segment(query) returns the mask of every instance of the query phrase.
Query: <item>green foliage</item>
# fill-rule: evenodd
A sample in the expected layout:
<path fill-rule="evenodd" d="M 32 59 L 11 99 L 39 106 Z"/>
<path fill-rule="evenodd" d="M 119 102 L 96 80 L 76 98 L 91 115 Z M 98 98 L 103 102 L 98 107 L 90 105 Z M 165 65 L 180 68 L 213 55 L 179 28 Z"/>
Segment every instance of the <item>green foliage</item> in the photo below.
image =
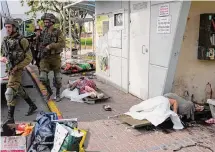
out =
<path fill-rule="evenodd" d="M 34 33 L 35 25 L 34 24 L 34 20 L 28 20 L 26 21 L 25 22 L 25 26 L 26 36 L 28 36 Z"/>
<path fill-rule="evenodd" d="M 20 1 L 23 6 L 25 2 L 30 8 L 30 11 L 26 12 L 27 15 L 32 15 L 35 19 L 37 11 L 38 12 L 43 12 L 43 13 L 47 12 L 56 13 L 59 18 L 59 19 L 57 24 L 55 24 L 55 27 L 59 28 L 59 26 L 61 30 L 63 30 L 63 26 L 61 25 L 65 25 L 65 35 L 68 35 L 69 29 L 69 11 L 67 8 L 65 11 L 65 16 L 63 13 L 63 5 L 64 5 L 63 1 L 55 0 L 20 0 Z M 71 21 L 70 22 L 72 27 L 71 28 L 72 33 L 71 33 L 74 40 L 75 40 L 75 44 L 79 44 L 80 44 L 80 40 L 81 34 L 84 29 L 83 28 L 82 23 L 77 23 L 77 21 L 73 21 L 75 20 Z M 87 14 L 85 11 L 77 9 L 72 9 L 70 13 L 72 18 L 85 18 Z M 43 28 L 43 23 L 39 22 L 40 26 L 41 24 Z M 72 2 L 66 2 L 66 4 L 70 3 Z M 76 46 L 78 45 L 74 45 Z"/>
<path fill-rule="evenodd" d="M 81 38 L 81 45 L 85 45 L 85 39 L 86 39 L 86 45 L 88 46 L 92 46 L 92 38 L 91 37 L 87 37 L 89 38 Z M 66 38 L 66 47 L 69 48 L 70 43 L 70 39 L 68 38 Z M 74 41 L 72 41 L 72 44 L 74 44 Z"/>
<path fill-rule="evenodd" d="M 25 26 L 25 30 L 28 32 L 34 32 L 35 27 L 34 22 L 34 20 L 27 20 L 29 21 L 24 23 L 26 23 Z"/>
<path fill-rule="evenodd" d="M 44 28 L 44 22 L 42 20 L 38 19 L 37 22 L 37 23 L 40 27 Z M 55 23 L 54 26 L 56 28 L 60 28 L 60 23 Z"/>

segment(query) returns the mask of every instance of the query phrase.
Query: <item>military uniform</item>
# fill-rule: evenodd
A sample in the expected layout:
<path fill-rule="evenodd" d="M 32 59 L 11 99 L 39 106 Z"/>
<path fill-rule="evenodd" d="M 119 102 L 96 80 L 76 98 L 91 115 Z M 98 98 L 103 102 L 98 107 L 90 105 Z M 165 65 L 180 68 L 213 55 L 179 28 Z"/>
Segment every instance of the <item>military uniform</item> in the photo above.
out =
<path fill-rule="evenodd" d="M 40 18 L 44 21 L 45 20 L 49 20 L 52 25 L 51 26 L 47 26 L 41 33 L 40 38 L 40 42 L 39 49 L 41 54 L 40 57 L 40 80 L 46 87 L 48 91 L 48 94 L 47 101 L 53 93 L 50 86 L 50 82 L 48 78 L 48 73 L 53 70 L 54 74 L 53 84 L 56 89 L 56 102 L 60 101 L 60 93 L 61 83 L 62 77 L 60 72 L 61 64 L 61 58 L 60 54 L 65 46 L 65 38 L 63 35 L 62 31 L 53 27 L 54 22 L 55 24 L 56 19 L 54 15 L 50 13 L 46 13 Z"/>
<path fill-rule="evenodd" d="M 40 70 L 40 64 L 39 66 L 40 62 L 39 51 L 40 53 L 39 47 L 39 43 L 40 39 L 39 35 L 36 35 L 33 39 L 33 45 L 34 53 L 34 57 L 33 57 L 36 62 L 36 67 L 37 65 L 39 72 Z M 43 30 L 38 26 L 37 25 L 34 31 L 35 32 L 37 32 L 39 30 L 41 34 L 41 30 Z"/>
<path fill-rule="evenodd" d="M 30 107 L 26 115 L 29 115 L 33 113 L 37 108 L 35 104 L 32 101 L 23 88 L 21 84 L 21 78 L 23 70 L 32 60 L 32 54 L 29 48 L 29 43 L 27 39 L 26 39 L 17 32 L 18 24 L 13 19 L 9 19 L 5 21 L 5 25 L 8 24 L 14 25 L 12 26 L 16 28 L 16 30 L 13 29 L 13 31 L 11 35 L 4 37 L 3 41 L 1 45 L 1 54 L 2 56 L 7 58 L 7 71 L 9 74 L 9 78 L 7 86 L 7 91 L 6 89 L 5 96 L 7 101 L 8 109 L 8 119 L 5 123 L 14 123 L 14 114 L 17 96 L 21 96 L 29 105 Z"/>

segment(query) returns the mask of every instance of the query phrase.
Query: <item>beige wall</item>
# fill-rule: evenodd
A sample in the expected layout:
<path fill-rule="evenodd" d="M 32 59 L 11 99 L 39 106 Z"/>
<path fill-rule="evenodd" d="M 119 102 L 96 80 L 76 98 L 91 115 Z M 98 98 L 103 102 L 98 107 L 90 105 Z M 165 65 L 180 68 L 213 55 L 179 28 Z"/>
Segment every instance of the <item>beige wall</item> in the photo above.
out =
<path fill-rule="evenodd" d="M 183 41 L 181 50 L 178 62 L 177 69 L 174 80 L 173 89 L 172 91 L 182 96 L 186 90 L 190 93 L 190 98 L 193 93 L 195 98 L 198 102 L 202 102 L 205 98 L 205 88 L 208 81 L 212 84 L 213 94 L 214 99 L 215 97 L 215 61 L 201 61 L 197 59 L 197 50 L 198 44 L 199 28 L 200 14 L 205 13 L 215 13 L 215 1 L 206 2 L 194 1 L 196 2 L 192 2 L 189 14 L 187 21 L 186 29 L 184 35 L 184 41 Z"/>

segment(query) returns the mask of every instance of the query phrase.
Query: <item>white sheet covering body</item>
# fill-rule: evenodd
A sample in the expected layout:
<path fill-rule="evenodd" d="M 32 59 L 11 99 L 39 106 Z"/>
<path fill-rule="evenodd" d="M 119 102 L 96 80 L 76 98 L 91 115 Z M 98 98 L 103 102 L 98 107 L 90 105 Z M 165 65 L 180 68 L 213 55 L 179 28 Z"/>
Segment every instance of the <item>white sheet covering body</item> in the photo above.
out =
<path fill-rule="evenodd" d="M 62 99 L 64 97 L 69 99 L 74 102 L 79 102 L 83 103 L 84 101 L 82 99 L 91 95 L 88 93 L 80 94 L 79 96 L 79 92 L 77 88 L 76 88 L 73 90 L 72 91 L 68 88 L 66 89 L 62 92 L 61 97 Z"/>
<path fill-rule="evenodd" d="M 129 110 L 129 112 L 125 113 L 125 114 L 130 116 L 135 119 L 140 120 L 146 119 L 150 122 L 155 126 L 159 125 L 160 124 L 165 121 L 169 116 L 174 125 L 173 128 L 176 129 L 182 129 L 184 128 L 178 116 L 174 111 L 170 110 L 170 104 L 169 99 L 163 96 L 156 96 L 158 97 L 151 98 L 131 107 Z"/>

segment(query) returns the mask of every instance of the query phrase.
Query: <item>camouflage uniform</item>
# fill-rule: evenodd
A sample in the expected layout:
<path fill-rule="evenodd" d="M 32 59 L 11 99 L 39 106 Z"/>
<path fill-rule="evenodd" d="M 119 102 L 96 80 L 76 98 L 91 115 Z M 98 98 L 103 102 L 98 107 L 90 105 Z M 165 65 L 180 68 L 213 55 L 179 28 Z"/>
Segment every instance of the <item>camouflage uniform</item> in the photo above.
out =
<path fill-rule="evenodd" d="M 56 90 L 56 102 L 60 101 L 60 95 L 61 81 L 62 79 L 60 71 L 61 65 L 61 58 L 60 54 L 65 46 L 65 38 L 63 35 L 62 31 L 53 27 L 54 22 L 55 24 L 56 19 L 54 15 L 50 13 L 46 13 L 40 18 L 44 21 L 45 20 L 49 20 L 52 25 L 47 27 L 41 32 L 39 49 L 41 54 L 40 55 L 40 80 L 46 87 L 48 91 L 48 95 L 47 100 L 49 99 L 52 94 L 53 93 L 51 89 L 50 84 L 48 77 L 48 73 L 51 71 L 55 72 L 54 73 L 53 85 L 55 86 Z M 45 48 L 49 45 L 49 49 Z"/>
<path fill-rule="evenodd" d="M 31 115 L 37 108 L 35 104 L 32 101 L 23 88 L 21 84 L 21 78 L 23 70 L 31 61 L 32 60 L 32 56 L 31 52 L 29 48 L 29 43 L 27 39 L 26 39 L 17 32 L 18 24 L 17 22 L 12 19 L 7 19 L 4 24 L 11 24 L 13 27 L 13 31 L 11 35 L 4 37 L 3 41 L 1 45 L 1 53 L 3 57 L 6 57 L 8 61 L 7 65 L 7 70 L 9 74 L 9 80 L 7 85 L 7 89 L 5 93 L 6 101 L 7 99 L 8 111 L 8 119 L 5 123 L 14 123 L 14 113 L 16 102 L 16 100 L 17 96 L 21 96 L 29 105 L 30 107 L 26 115 Z M 14 70 L 14 73 L 11 73 L 12 70 Z M 13 69 L 15 68 L 16 70 Z"/>
<path fill-rule="evenodd" d="M 33 39 L 33 43 L 34 51 L 35 55 L 34 53 L 35 57 L 34 55 L 34 59 L 36 62 L 36 66 L 38 67 L 39 73 L 40 71 L 40 64 L 39 66 L 40 62 L 39 52 L 40 50 L 39 49 L 39 45 L 40 37 L 39 36 L 35 36 Z M 34 31 L 35 32 L 37 32 L 39 30 L 41 34 L 42 29 L 38 26 L 37 25 Z"/>

